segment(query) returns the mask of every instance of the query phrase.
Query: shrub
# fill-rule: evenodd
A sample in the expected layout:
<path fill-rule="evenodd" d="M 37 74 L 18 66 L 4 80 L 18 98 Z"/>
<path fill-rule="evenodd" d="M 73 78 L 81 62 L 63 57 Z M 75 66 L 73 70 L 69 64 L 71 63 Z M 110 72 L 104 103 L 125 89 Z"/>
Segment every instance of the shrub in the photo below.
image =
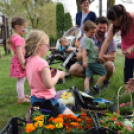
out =
<path fill-rule="evenodd" d="M 58 38 L 62 37 L 62 36 L 64 32 L 64 8 L 62 3 L 58 3 L 56 7 L 56 24 L 57 36 Z"/>
<path fill-rule="evenodd" d="M 66 31 L 72 27 L 72 21 L 70 13 L 68 12 L 69 13 L 65 13 L 64 16 L 64 31 Z"/>

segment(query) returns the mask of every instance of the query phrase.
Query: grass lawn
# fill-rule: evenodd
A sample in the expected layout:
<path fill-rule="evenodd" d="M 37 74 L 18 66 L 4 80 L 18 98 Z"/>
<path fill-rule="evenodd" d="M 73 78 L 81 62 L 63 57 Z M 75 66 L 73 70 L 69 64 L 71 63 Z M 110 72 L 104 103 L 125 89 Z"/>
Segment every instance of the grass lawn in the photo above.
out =
<path fill-rule="evenodd" d="M 0 47 L 1 54 L 2 56 L 0 60 L 0 130 L 4 127 L 11 117 L 19 117 L 24 118 L 25 115 L 30 105 L 31 104 L 19 104 L 18 105 L 17 100 L 16 83 L 17 79 L 9 77 L 9 73 L 10 65 L 13 54 L 7 55 L 5 56 L 3 49 L 3 47 Z M 108 90 L 102 90 L 100 94 L 96 97 L 102 97 L 110 100 L 116 103 L 117 90 L 118 90 L 121 85 L 123 85 L 123 74 L 124 60 L 124 56 L 120 53 L 122 52 L 117 52 L 117 54 L 115 62 L 116 69 L 114 74 L 110 81 L 110 89 Z M 66 78 L 66 83 L 62 84 L 58 84 L 55 86 L 57 91 L 59 90 L 66 89 L 67 89 L 74 85 L 80 90 L 84 91 L 84 79 L 82 78 L 78 78 L 73 76 L 69 76 L 71 77 Z M 28 82 L 26 79 L 25 86 L 25 94 L 31 95 L 30 94 L 30 89 L 28 83 Z M 95 76 L 95 81 L 96 81 L 98 76 Z"/>

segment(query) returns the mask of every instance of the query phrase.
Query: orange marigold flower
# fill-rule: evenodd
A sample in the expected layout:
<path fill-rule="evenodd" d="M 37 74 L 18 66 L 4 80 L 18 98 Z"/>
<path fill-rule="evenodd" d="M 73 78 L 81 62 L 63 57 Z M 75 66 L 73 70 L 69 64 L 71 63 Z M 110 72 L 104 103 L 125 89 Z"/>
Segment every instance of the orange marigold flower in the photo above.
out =
<path fill-rule="evenodd" d="M 85 128 L 86 129 L 92 128 L 91 127 L 91 125 L 89 124 L 87 124 Z"/>
<path fill-rule="evenodd" d="M 84 122 L 89 123 L 93 122 L 91 118 L 89 118 Z"/>
<path fill-rule="evenodd" d="M 87 116 L 87 114 L 85 113 L 81 113 L 81 116 Z"/>
<path fill-rule="evenodd" d="M 71 120 L 75 120 L 76 122 L 77 118 L 77 117 L 73 115 L 71 116 L 70 117 Z"/>
<path fill-rule="evenodd" d="M 68 116 L 73 116 L 73 114 L 69 114 L 66 116 L 70 117 Z"/>
<path fill-rule="evenodd" d="M 63 123 L 63 118 L 59 117 L 55 118 L 53 121 L 56 123 Z"/>
<path fill-rule="evenodd" d="M 55 118 L 54 117 L 50 117 L 48 120 L 48 122 L 50 122 L 54 120 Z"/>
<path fill-rule="evenodd" d="M 79 118 L 78 117 L 76 121 L 79 123 L 81 123 L 83 121 Z"/>
<path fill-rule="evenodd" d="M 78 128 L 81 129 L 83 129 L 81 124 L 78 124 Z"/>
<path fill-rule="evenodd" d="M 63 128 L 69 128 L 70 126 L 70 124 L 68 123 L 64 123 L 63 126 Z"/>
<path fill-rule="evenodd" d="M 48 125 L 44 127 L 48 129 L 52 129 L 51 130 L 55 128 L 55 126 L 51 124 Z"/>
<path fill-rule="evenodd" d="M 76 128 L 78 125 L 79 127 L 79 123 L 75 122 L 72 122 L 69 124 Z"/>
<path fill-rule="evenodd" d="M 82 119 L 83 119 L 87 118 L 87 114 L 86 113 L 82 113 L 81 115 Z"/>
<path fill-rule="evenodd" d="M 45 116 L 43 115 L 41 115 L 36 117 L 32 120 L 37 121 L 44 120 Z"/>
<path fill-rule="evenodd" d="M 34 125 L 37 129 L 37 127 L 42 127 L 44 122 L 45 121 L 38 121 L 34 123 Z"/>
<path fill-rule="evenodd" d="M 34 123 L 28 123 L 26 126 L 26 132 L 29 133 L 35 130 L 36 129 L 33 124 Z"/>
<path fill-rule="evenodd" d="M 67 120 L 68 120 L 68 115 L 64 115 L 64 119 Z"/>
<path fill-rule="evenodd" d="M 59 114 L 58 117 L 64 118 L 65 115 L 63 114 Z"/>

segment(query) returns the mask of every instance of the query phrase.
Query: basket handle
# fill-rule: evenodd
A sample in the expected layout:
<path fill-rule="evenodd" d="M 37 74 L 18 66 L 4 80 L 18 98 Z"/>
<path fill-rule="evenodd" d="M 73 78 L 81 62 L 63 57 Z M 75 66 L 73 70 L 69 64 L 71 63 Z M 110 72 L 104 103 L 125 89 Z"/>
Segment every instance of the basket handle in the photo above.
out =
<path fill-rule="evenodd" d="M 123 87 L 126 87 L 124 85 L 120 87 L 117 94 L 117 108 L 119 111 L 119 100 L 120 92 Z M 131 103 L 133 106 L 132 95 L 130 95 L 131 99 Z"/>
<path fill-rule="evenodd" d="M 123 85 L 124 86 L 120 86 L 120 87 L 117 94 L 117 108 L 119 111 L 119 98 L 121 89 L 125 86 Z"/>

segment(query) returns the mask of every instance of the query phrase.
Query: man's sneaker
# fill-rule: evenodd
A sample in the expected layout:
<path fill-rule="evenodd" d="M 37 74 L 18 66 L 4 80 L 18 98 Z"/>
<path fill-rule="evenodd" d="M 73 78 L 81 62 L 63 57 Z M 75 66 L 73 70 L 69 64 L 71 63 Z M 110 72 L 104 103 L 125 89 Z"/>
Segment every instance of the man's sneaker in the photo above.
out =
<path fill-rule="evenodd" d="M 110 82 L 105 80 L 103 82 L 102 89 L 105 89 L 103 90 L 108 89 L 109 89 L 109 86 Z"/>
<path fill-rule="evenodd" d="M 90 82 L 90 84 L 93 84 L 95 81 L 93 77 L 91 77 Z"/>
<path fill-rule="evenodd" d="M 99 90 L 101 90 L 95 86 L 94 85 L 92 89 L 95 91 L 96 94 L 99 94 Z"/>

